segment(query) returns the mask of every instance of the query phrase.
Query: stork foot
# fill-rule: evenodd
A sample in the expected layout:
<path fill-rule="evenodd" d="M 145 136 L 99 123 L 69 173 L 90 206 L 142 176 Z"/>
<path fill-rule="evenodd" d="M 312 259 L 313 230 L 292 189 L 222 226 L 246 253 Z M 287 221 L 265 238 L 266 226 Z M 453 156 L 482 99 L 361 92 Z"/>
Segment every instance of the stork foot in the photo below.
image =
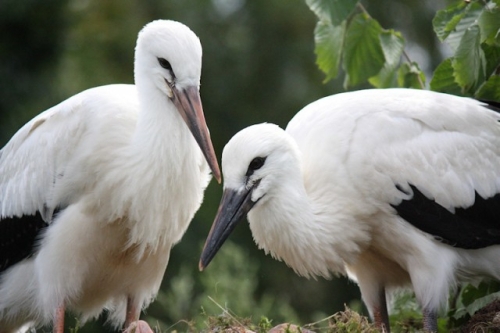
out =
<path fill-rule="evenodd" d="M 150 327 L 145 321 L 139 320 L 134 322 L 133 322 L 125 329 L 123 333 L 154 333 L 152 329 Z"/>

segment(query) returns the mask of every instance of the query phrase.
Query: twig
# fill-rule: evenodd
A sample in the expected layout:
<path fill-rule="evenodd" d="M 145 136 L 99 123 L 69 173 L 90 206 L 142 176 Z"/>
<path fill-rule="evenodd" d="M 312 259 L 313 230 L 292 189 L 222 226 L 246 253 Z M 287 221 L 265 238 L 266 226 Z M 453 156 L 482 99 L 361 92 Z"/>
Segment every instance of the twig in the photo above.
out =
<path fill-rule="evenodd" d="M 403 49 L 403 55 L 407 62 L 411 65 L 412 63 L 412 61 L 406 51 L 406 50 Z M 417 79 L 421 87 L 421 89 L 425 89 L 425 86 L 422 80 L 421 79 L 420 75 L 417 75 Z"/>
<path fill-rule="evenodd" d="M 306 324 L 305 323 L 304 327 L 313 327 L 315 325 L 331 319 L 337 315 L 339 313 L 334 313 L 336 314 L 333 314 L 327 317 L 315 322 Z"/>
<path fill-rule="evenodd" d="M 407 62 L 412 63 L 412 62 L 407 53 L 404 49 L 403 51 L 403 55 Z"/>
<path fill-rule="evenodd" d="M 232 315 L 231 314 L 228 310 L 224 308 L 214 300 L 211 296 L 207 296 L 209 299 L 223 311 L 223 313 L 227 314 L 229 317 L 242 327 L 246 327 Z"/>
<path fill-rule="evenodd" d="M 191 322 L 183 319 L 181 320 L 180 320 L 170 326 L 166 329 L 166 332 L 170 331 L 172 328 L 181 323 L 183 323 L 187 325 L 190 330 L 193 325 L 192 322 Z M 160 326 L 157 323 L 158 327 Z"/>
<path fill-rule="evenodd" d="M 371 17 L 370 15 L 364 6 L 359 2 L 358 1 L 357 6 L 364 14 L 365 14 L 369 17 Z"/>

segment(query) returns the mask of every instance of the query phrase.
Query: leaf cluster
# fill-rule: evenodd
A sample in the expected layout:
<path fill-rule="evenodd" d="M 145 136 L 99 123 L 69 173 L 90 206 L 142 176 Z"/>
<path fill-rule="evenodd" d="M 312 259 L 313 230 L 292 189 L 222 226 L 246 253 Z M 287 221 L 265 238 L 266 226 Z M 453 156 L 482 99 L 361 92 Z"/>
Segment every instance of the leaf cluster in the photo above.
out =
<path fill-rule="evenodd" d="M 459 327 L 463 325 L 479 310 L 494 301 L 500 299 L 500 282 L 495 282 L 492 281 L 488 282 L 482 282 L 477 285 L 470 284 L 460 289 L 455 298 L 451 299 L 450 309 L 448 313 L 449 323 L 449 327 Z"/>
<path fill-rule="evenodd" d="M 344 88 L 347 89 L 368 83 L 375 88 L 404 87 L 411 88 L 424 88 L 426 79 L 418 64 L 410 60 L 405 51 L 406 42 L 401 32 L 382 28 L 378 21 L 369 15 L 358 0 L 305 0 L 309 7 L 318 17 L 315 33 L 315 49 L 317 66 L 326 74 L 325 82 L 338 76 L 341 68 L 345 73 Z M 432 90 L 459 95 L 471 96 L 488 100 L 500 100 L 500 0 L 482 1 L 458 1 L 437 12 L 433 21 L 433 27 L 438 39 L 446 44 L 454 54 L 442 62 L 436 69 L 430 84 Z"/>
<path fill-rule="evenodd" d="M 487 2 L 479 1 L 459 2 L 437 12 L 433 22 L 434 31 L 439 39 L 447 44 L 454 53 L 452 57 L 446 59 L 438 66 L 430 83 L 431 90 L 454 94 L 470 96 L 483 99 L 500 101 L 500 0 L 494 0 Z"/>
<path fill-rule="evenodd" d="M 397 86 L 401 87 L 424 88 L 425 76 L 419 68 L 418 64 L 410 61 L 402 62 L 401 60 L 404 55 L 405 40 L 400 32 L 390 29 L 383 29 L 376 19 L 372 18 L 358 0 L 342 0 L 338 1 L 320 0 L 305 0 L 309 7 L 317 16 L 319 20 L 315 29 L 315 52 L 317 56 L 316 62 L 319 67 L 326 75 L 326 82 L 338 76 L 341 68 L 345 71 L 344 88 L 347 89 L 368 82 L 376 88 L 385 88 Z"/>

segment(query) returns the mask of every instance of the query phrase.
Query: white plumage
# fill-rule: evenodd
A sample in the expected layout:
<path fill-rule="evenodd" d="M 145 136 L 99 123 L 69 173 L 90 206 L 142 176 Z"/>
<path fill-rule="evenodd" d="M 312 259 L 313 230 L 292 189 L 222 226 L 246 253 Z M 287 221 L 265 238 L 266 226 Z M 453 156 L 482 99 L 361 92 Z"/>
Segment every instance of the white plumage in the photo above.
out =
<path fill-rule="evenodd" d="M 178 22 L 158 20 L 150 23 L 139 33 L 135 55 L 135 85 L 112 85 L 93 88 L 78 94 L 42 113 L 23 126 L 0 152 L 0 234 L 0 303 L 0 333 L 9 333 L 27 322 L 33 322 L 35 326 L 54 321 L 54 331 L 62 332 L 61 317 L 67 308 L 85 319 L 99 315 L 105 307 L 114 325 L 129 325 L 138 319 L 140 312 L 157 294 L 168 260 L 171 247 L 180 240 L 203 199 L 203 193 L 210 179 L 210 166 L 216 178 L 220 180 L 220 173 L 204 117 L 199 95 L 202 49 L 198 38 L 189 28 Z M 33 245 L 21 235 L 31 228 L 37 229 L 30 235 L 40 240 Z M 24 258 L 13 258 L 18 250 L 26 251 Z"/>
<path fill-rule="evenodd" d="M 454 218 L 463 218 L 462 211 L 469 211 L 479 202 L 490 205 L 499 213 L 500 173 L 500 114 L 488 109 L 486 104 L 470 99 L 427 91 L 403 89 L 365 90 L 326 97 L 307 106 L 291 120 L 285 131 L 272 124 L 262 124 L 251 126 L 237 133 L 224 148 L 222 159 L 224 179 L 224 194 L 200 261 L 200 269 L 206 267 L 238 221 L 248 213 L 248 219 L 254 239 L 258 246 L 278 260 L 283 260 L 300 275 L 330 277 L 331 273 L 347 274 L 359 284 L 363 299 L 376 323 L 388 330 L 386 296 L 398 288 L 411 286 L 424 310 L 424 327 L 430 331 L 436 330 L 436 311 L 445 304 L 449 291 L 463 281 L 486 277 L 500 279 L 500 225 L 497 214 L 492 220 L 477 222 L 477 230 L 485 221 L 487 241 L 472 234 L 460 234 L 462 227 L 475 228 L 474 221 L 466 221 L 455 229 Z M 441 209 L 447 212 L 442 219 L 432 213 Z M 430 223 L 434 233 L 424 232 L 426 223 Z M 460 248 L 469 241 L 476 242 L 468 248 Z M 415 208 L 414 215 L 405 211 L 408 207 Z"/>

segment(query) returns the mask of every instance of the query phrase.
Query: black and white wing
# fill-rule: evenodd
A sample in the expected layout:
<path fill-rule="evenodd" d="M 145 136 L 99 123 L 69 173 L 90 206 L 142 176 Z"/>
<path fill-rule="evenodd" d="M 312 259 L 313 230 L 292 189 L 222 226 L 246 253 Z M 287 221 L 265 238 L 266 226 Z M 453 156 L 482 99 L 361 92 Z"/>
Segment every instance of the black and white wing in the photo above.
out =
<path fill-rule="evenodd" d="M 473 249 L 500 243 L 500 114 L 487 104 L 470 99 L 427 91 L 404 89 L 386 89 L 361 91 L 328 97 L 312 104 L 299 113 L 290 123 L 287 130 L 307 148 L 307 142 L 323 142 L 333 154 L 329 156 L 305 156 L 304 161 L 314 161 L 331 159 L 332 173 L 333 180 L 319 179 L 318 182 L 333 181 L 338 184 L 340 198 L 350 186 L 358 193 L 361 206 L 392 210 L 414 226 L 448 244 L 463 248 Z M 315 129 L 308 132 L 298 129 L 297 124 L 314 121 L 314 126 L 300 126 Z M 318 175 L 314 165 L 306 165 L 312 174 Z M 316 154 L 312 151 L 304 151 L 305 155 Z M 340 180 L 339 174 L 345 175 L 345 181 Z"/>
<path fill-rule="evenodd" d="M 97 138 L 92 138 L 91 127 L 95 127 L 96 122 L 106 121 L 106 101 L 113 101 L 113 97 L 105 98 L 118 93 L 123 96 L 114 100 L 122 100 L 124 105 L 129 105 L 130 110 L 137 110 L 135 90 L 133 86 L 116 85 L 90 89 L 74 96 L 38 115 L 22 127 L 0 151 L 0 272 L 33 253 L 36 239 L 43 229 L 49 226 L 58 210 L 62 209 L 79 198 L 85 186 L 77 175 L 67 173 L 77 170 L 74 166 L 81 158 L 82 147 L 89 147 Z M 108 109 L 113 110 L 113 104 Z M 127 109 L 121 105 L 120 109 Z"/>

